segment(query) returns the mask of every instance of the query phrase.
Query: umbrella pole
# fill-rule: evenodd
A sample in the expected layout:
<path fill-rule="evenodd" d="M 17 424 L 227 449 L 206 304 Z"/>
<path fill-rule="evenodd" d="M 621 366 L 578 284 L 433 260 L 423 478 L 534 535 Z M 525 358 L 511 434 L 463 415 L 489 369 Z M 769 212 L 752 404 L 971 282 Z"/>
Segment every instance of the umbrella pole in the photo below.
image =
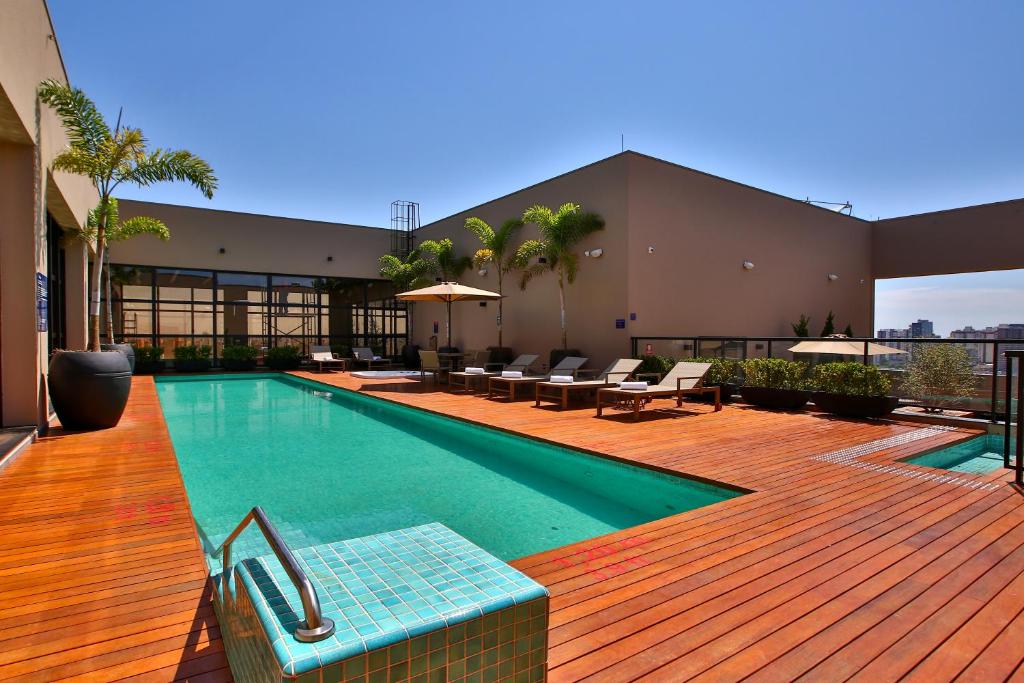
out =
<path fill-rule="evenodd" d="M 446 316 L 446 326 L 447 346 L 450 350 L 451 346 L 451 301 L 449 298 L 446 302 L 447 315 Z"/>

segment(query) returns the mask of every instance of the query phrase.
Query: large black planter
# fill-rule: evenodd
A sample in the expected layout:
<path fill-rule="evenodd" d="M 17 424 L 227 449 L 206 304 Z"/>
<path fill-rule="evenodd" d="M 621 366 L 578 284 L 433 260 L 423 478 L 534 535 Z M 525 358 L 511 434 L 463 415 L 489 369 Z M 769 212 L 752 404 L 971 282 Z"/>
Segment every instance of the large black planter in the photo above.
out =
<path fill-rule="evenodd" d="M 420 366 L 419 352 L 420 348 L 418 345 L 409 343 L 405 345 L 402 350 L 402 356 L 403 366 L 407 369 L 418 369 Z"/>
<path fill-rule="evenodd" d="M 712 383 L 705 386 L 718 386 L 720 390 L 720 401 L 723 403 L 730 403 L 734 394 L 739 390 L 739 386 L 731 383 L 717 384 Z M 702 394 L 695 397 L 700 401 L 706 403 L 714 403 L 714 396 L 711 394 Z"/>
<path fill-rule="evenodd" d="M 762 387 L 742 386 L 740 390 L 740 395 L 747 403 L 771 409 L 792 411 L 802 409 L 811 398 L 812 392 L 807 390 L 778 389 Z"/>
<path fill-rule="evenodd" d="M 826 412 L 837 415 L 849 417 L 872 418 L 882 417 L 893 412 L 899 406 L 899 398 L 891 396 L 862 396 L 837 394 L 822 392 L 814 392 L 813 401 L 817 407 Z"/>
<path fill-rule="evenodd" d="M 101 351 L 117 351 L 123 353 L 127 358 L 132 372 L 135 372 L 136 360 L 134 349 L 130 344 L 122 343 L 115 344 L 105 344 L 101 345 Z"/>
<path fill-rule="evenodd" d="M 51 402 L 63 427 L 67 429 L 96 429 L 117 426 L 127 403 L 131 388 L 131 369 L 127 358 L 122 352 L 103 351 L 99 352 L 57 352 L 50 360 L 48 382 Z"/>
<path fill-rule="evenodd" d="M 203 372 L 208 371 L 211 367 L 211 361 L 208 359 L 190 359 L 188 360 L 174 359 L 174 367 L 176 371 L 189 373 L 198 372 Z"/>

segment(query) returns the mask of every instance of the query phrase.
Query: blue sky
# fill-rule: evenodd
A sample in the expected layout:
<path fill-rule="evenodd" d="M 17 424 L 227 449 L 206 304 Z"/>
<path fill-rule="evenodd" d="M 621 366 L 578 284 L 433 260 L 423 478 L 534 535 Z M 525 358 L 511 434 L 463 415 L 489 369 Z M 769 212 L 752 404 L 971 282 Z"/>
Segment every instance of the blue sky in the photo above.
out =
<path fill-rule="evenodd" d="M 126 120 L 143 128 L 153 144 L 188 148 L 210 160 L 221 178 L 221 189 L 211 203 L 184 186 L 124 190 L 123 196 L 244 211 L 386 226 L 392 199 L 419 200 L 426 222 L 618 152 L 623 133 L 626 147 L 787 195 L 854 203 L 855 213 L 868 219 L 1024 197 L 1024 95 L 1020 74 L 1024 72 L 1024 3 L 1014 2 L 557 2 L 368 2 L 232 0 L 167 2 L 48 0 L 72 82 L 86 90 L 112 118 L 123 104 Z M 125 36 L 109 35 L 127 24 Z"/>

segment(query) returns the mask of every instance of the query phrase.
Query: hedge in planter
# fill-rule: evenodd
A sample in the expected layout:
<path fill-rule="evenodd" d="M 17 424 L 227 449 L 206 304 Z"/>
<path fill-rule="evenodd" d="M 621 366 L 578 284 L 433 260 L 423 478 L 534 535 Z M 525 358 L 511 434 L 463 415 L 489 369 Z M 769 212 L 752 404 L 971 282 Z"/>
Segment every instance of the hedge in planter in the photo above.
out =
<path fill-rule="evenodd" d="M 701 357 L 697 357 L 690 359 L 684 359 L 689 362 L 704 363 L 710 363 L 711 367 L 705 375 L 703 382 L 704 386 L 718 386 L 720 390 L 720 399 L 724 402 L 731 400 L 732 395 L 738 391 L 739 387 L 738 377 L 739 369 L 739 361 L 732 359 L 716 357 L 705 358 Z M 698 398 L 704 402 L 714 402 L 714 397 L 710 395 L 703 395 Z"/>
<path fill-rule="evenodd" d="M 209 370 L 211 366 L 210 358 L 212 350 L 209 345 L 186 345 L 177 347 L 174 349 L 174 364 L 175 370 L 182 372 L 197 372 Z"/>
<path fill-rule="evenodd" d="M 268 367 L 275 370 L 290 370 L 297 369 L 300 364 L 301 357 L 299 348 L 294 346 L 278 346 L 268 350 L 265 358 L 265 362 Z"/>
<path fill-rule="evenodd" d="M 813 401 L 818 408 L 833 414 L 854 417 L 880 417 L 891 413 L 898 405 L 898 398 L 888 395 L 891 388 L 891 381 L 874 366 L 848 361 L 827 363 L 816 366 L 813 375 L 813 383 L 816 390 L 813 395 Z"/>
<path fill-rule="evenodd" d="M 253 347 L 245 345 L 234 345 L 224 347 L 221 353 L 221 365 L 224 369 L 231 370 L 250 370 L 256 367 L 259 350 Z"/>
<path fill-rule="evenodd" d="M 811 394 L 806 376 L 808 364 L 779 358 L 758 358 L 745 360 L 741 364 L 745 378 L 744 384 L 740 389 L 740 393 L 744 400 L 751 404 L 769 408 L 784 410 L 799 410 L 810 400 Z"/>
<path fill-rule="evenodd" d="M 164 352 L 164 348 L 157 346 L 134 346 L 135 360 L 135 366 L 134 370 L 135 374 L 153 374 L 161 372 L 165 369 L 165 365 L 162 359 Z"/>

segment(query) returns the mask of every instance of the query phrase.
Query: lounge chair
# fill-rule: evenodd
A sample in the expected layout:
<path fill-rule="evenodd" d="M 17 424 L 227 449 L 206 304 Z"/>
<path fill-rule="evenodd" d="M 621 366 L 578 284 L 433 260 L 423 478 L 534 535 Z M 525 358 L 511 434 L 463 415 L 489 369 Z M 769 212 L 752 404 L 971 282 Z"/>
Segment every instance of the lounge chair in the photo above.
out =
<path fill-rule="evenodd" d="M 499 375 L 490 377 L 488 381 L 488 399 L 496 394 L 506 395 L 509 401 L 514 401 L 517 389 L 533 386 L 538 382 L 550 380 L 552 376 L 575 376 L 576 372 L 587 362 L 588 358 L 568 356 L 564 358 L 550 370 L 547 375 L 510 377 L 505 376 L 505 372 Z"/>
<path fill-rule="evenodd" d="M 335 368 L 343 371 L 347 370 L 348 360 L 339 357 L 331 351 L 329 346 L 313 345 L 311 349 L 310 359 L 312 363 L 318 366 L 318 372 L 324 372 L 326 367 L 331 368 Z"/>
<path fill-rule="evenodd" d="M 688 362 L 683 361 L 678 363 L 655 385 L 640 389 L 608 388 L 597 389 L 597 416 L 601 416 L 605 404 L 616 404 L 622 406 L 631 406 L 634 421 L 638 420 L 641 408 L 655 398 L 675 396 L 677 407 L 681 406 L 683 395 L 694 395 L 713 394 L 715 401 L 715 411 L 721 410 L 720 387 L 704 387 L 702 381 L 711 364 Z"/>
<path fill-rule="evenodd" d="M 368 347 L 353 347 L 353 361 L 356 363 L 365 363 L 367 369 L 380 368 L 389 368 L 393 365 L 390 360 L 374 355 L 373 351 Z"/>
<path fill-rule="evenodd" d="M 424 380 L 427 374 L 432 374 L 435 380 L 439 380 L 445 369 L 441 367 L 441 362 L 437 351 L 427 350 L 419 350 L 421 381 Z"/>
<path fill-rule="evenodd" d="M 472 390 L 474 383 L 482 383 L 493 377 L 498 376 L 502 370 L 506 370 L 522 372 L 527 372 L 532 364 L 537 360 L 538 356 L 534 354 L 522 354 L 507 365 L 484 363 L 472 367 L 484 368 L 484 372 L 471 373 L 465 371 L 449 373 L 449 391 L 459 387 L 466 391 Z M 485 368 L 497 366 L 500 370 L 490 371 Z"/>
<path fill-rule="evenodd" d="M 543 400 L 558 403 L 562 409 L 567 408 L 571 394 L 591 393 L 600 388 L 612 386 L 629 379 L 641 364 L 641 360 L 626 358 L 615 361 L 591 380 L 574 381 L 570 383 L 546 381 L 536 383 L 535 406 L 539 406 Z"/>

